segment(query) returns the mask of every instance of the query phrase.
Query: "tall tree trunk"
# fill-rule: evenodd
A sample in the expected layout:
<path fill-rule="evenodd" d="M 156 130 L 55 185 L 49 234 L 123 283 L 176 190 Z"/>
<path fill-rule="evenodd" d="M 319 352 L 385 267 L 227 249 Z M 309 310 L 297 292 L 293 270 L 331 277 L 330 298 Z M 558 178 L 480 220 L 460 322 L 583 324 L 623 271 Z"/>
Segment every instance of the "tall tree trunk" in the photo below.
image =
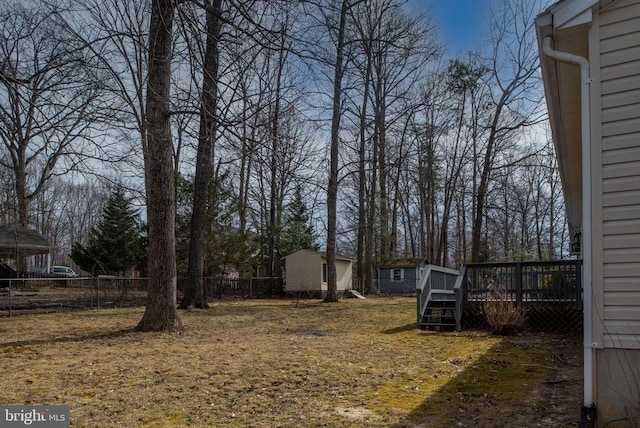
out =
<path fill-rule="evenodd" d="M 29 228 L 29 200 L 26 181 L 27 181 L 27 175 L 25 159 L 26 155 L 25 153 L 26 146 L 23 146 L 19 151 L 20 155 L 18 168 L 16 170 L 16 183 L 15 188 L 18 208 L 17 212 L 18 216 L 17 221 L 18 226 L 25 228 Z M 21 274 L 27 271 L 27 262 L 26 257 L 20 254 L 16 249 L 15 259 L 16 263 L 16 273 Z"/>
<path fill-rule="evenodd" d="M 249 102 L 246 96 L 243 97 L 242 126 L 242 148 L 240 173 L 239 194 L 239 234 L 244 235 L 246 230 L 249 200 L 249 194 L 255 147 L 256 135 L 256 131 L 257 127 L 255 125 L 251 126 L 250 132 L 247 132 L 247 127 L 249 127 L 247 114 Z M 245 88 L 244 93 L 248 92 Z"/>
<path fill-rule="evenodd" d="M 485 216 L 485 204 L 491 168 L 491 158 L 494 145 L 493 136 L 489 138 L 484 158 L 482 171 L 475 198 L 476 203 L 472 231 L 472 241 L 471 262 L 481 262 L 487 256 L 481 254 L 481 241 L 482 227 Z"/>
<path fill-rule="evenodd" d="M 505 90 L 496 106 L 484 155 L 482 165 L 480 179 L 475 197 L 476 204 L 475 209 L 472 230 L 472 239 L 471 262 L 481 262 L 487 256 L 482 254 L 481 241 L 482 227 L 485 216 L 485 206 L 491 172 L 493 168 L 493 161 L 495 145 L 497 144 L 499 120 L 501 113 L 506 101 L 509 92 Z"/>
<path fill-rule="evenodd" d="M 215 144 L 217 128 L 217 91 L 219 56 L 218 44 L 220 35 L 221 27 L 220 17 L 222 12 L 222 0 L 213 0 L 207 4 L 206 20 L 207 30 L 200 113 L 200 120 L 192 214 L 191 221 L 188 269 L 188 281 L 180 307 L 208 308 L 208 304 L 204 292 L 203 279 L 207 224 L 207 212 L 209 189 L 213 171 L 213 153 Z"/>
<path fill-rule="evenodd" d="M 386 101 L 383 87 L 384 83 L 382 57 L 382 52 L 378 53 L 377 75 L 375 95 L 376 103 L 374 107 L 375 112 L 376 144 L 378 145 L 379 185 L 379 223 L 380 249 L 380 260 L 384 262 L 389 260 L 391 256 L 390 251 L 389 220 L 389 198 L 387 186 L 388 174 L 386 157 L 387 153 L 386 140 Z"/>
<path fill-rule="evenodd" d="M 328 213 L 327 228 L 327 292 L 324 302 L 338 302 L 337 284 L 336 257 L 337 200 L 338 180 L 339 142 L 342 90 L 342 80 L 344 73 L 344 43 L 347 12 L 349 8 L 349 0 L 342 0 L 337 40 L 337 46 L 334 70 L 332 118 L 331 129 L 330 162 L 329 180 L 327 194 L 327 209 Z"/>
<path fill-rule="evenodd" d="M 367 291 L 369 291 L 371 279 L 366 269 L 366 253 L 365 244 L 367 241 L 367 227 L 369 226 L 367 217 L 366 190 L 366 152 L 367 148 L 366 127 L 366 119 L 369 93 L 370 89 L 371 63 L 371 58 L 368 53 L 364 79 L 363 99 L 360 114 L 359 156 L 358 179 L 359 192 L 358 197 L 358 225 L 357 248 L 357 258 L 356 275 L 361 284 L 361 290 L 364 291 L 366 286 Z M 365 51 L 370 52 L 370 45 L 369 41 L 365 41 Z"/>
<path fill-rule="evenodd" d="M 420 237 L 420 252 L 421 256 L 426 258 L 432 263 L 437 263 L 435 256 L 435 207 L 436 203 L 435 186 L 436 180 L 435 167 L 435 155 L 434 114 L 433 110 L 429 109 L 425 112 L 426 124 L 424 131 L 424 135 L 419 138 L 419 177 L 421 236 Z"/>
<path fill-rule="evenodd" d="M 376 262 L 375 258 L 376 242 L 375 224 L 376 208 L 377 180 L 378 146 L 373 143 L 373 148 L 372 156 L 369 168 L 371 172 L 369 178 L 370 187 L 369 196 L 369 204 L 367 216 L 367 223 L 365 243 L 365 284 L 368 290 L 373 289 L 376 276 L 376 271 L 375 266 Z"/>
<path fill-rule="evenodd" d="M 272 278 L 275 274 L 276 259 L 276 240 L 281 222 L 281 204 L 278 202 L 282 200 L 277 193 L 283 188 L 278 185 L 278 171 L 280 155 L 280 132 L 282 79 L 286 58 L 286 22 L 281 25 L 281 43 L 279 50 L 276 78 L 275 99 L 273 105 L 273 112 L 271 116 L 271 143 L 270 184 L 268 252 L 268 276 Z"/>
<path fill-rule="evenodd" d="M 144 149 L 149 239 L 148 256 L 149 260 L 148 293 L 146 310 L 136 329 L 143 331 L 172 331 L 182 328 L 176 305 L 175 205 L 175 181 L 172 156 L 173 152 L 169 115 L 172 48 L 172 31 L 175 5 L 173 0 L 153 0 L 149 39 L 149 59 L 146 112 L 147 124 L 147 144 Z"/>
<path fill-rule="evenodd" d="M 409 120 L 406 120 L 404 124 L 400 138 L 400 144 L 398 150 L 398 158 L 396 162 L 396 167 L 395 176 L 392 183 L 393 187 L 393 196 L 394 194 L 391 213 L 391 227 L 389 243 L 390 255 L 393 258 L 397 257 L 398 249 L 398 219 L 403 203 L 402 192 L 400 188 L 400 184 L 403 172 L 405 168 L 404 160 L 409 158 L 409 155 L 405 156 L 404 147 L 407 135 L 409 124 Z M 407 247 L 405 243 L 405 253 Z M 406 236 L 405 232 L 405 241 L 407 241 Z"/>

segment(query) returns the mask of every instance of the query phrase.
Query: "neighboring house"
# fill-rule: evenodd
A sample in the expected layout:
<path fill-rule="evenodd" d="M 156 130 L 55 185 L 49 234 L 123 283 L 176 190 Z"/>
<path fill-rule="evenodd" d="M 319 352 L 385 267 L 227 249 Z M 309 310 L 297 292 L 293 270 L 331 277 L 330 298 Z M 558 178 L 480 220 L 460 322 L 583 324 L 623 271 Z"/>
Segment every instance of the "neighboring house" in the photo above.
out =
<path fill-rule="evenodd" d="M 564 192 L 573 247 L 583 259 L 584 321 L 584 398 L 583 419 L 590 421 L 597 415 L 597 426 L 637 426 L 640 415 L 640 0 L 563 0 L 552 6 L 536 18 L 536 25 L 547 104 Z"/>
<path fill-rule="evenodd" d="M 408 259 L 397 259 L 390 262 L 383 266 L 379 267 L 378 274 L 379 292 L 387 294 L 406 294 L 410 293 L 415 294 L 417 286 L 421 277 L 422 273 L 426 271 L 426 267 L 429 262 L 425 259 L 412 258 Z"/>
<path fill-rule="evenodd" d="M 19 227 L 0 227 L 0 266 L 0 276 L 5 277 L 9 277 L 16 276 L 15 267 L 15 261 L 22 257 L 26 257 L 38 255 L 48 255 L 53 248 L 47 240 L 35 230 Z M 3 259 L 14 261 L 13 266 L 8 263 L 2 262 Z M 19 274 L 24 274 L 27 272 L 20 272 Z"/>
<path fill-rule="evenodd" d="M 312 250 L 302 249 L 286 256 L 285 259 L 285 292 L 291 294 L 302 294 L 306 296 L 319 296 L 323 298 L 326 296 L 327 288 L 327 259 L 326 254 Z M 352 289 L 352 260 L 346 257 L 336 256 L 337 289 L 339 294 L 347 290 Z"/>

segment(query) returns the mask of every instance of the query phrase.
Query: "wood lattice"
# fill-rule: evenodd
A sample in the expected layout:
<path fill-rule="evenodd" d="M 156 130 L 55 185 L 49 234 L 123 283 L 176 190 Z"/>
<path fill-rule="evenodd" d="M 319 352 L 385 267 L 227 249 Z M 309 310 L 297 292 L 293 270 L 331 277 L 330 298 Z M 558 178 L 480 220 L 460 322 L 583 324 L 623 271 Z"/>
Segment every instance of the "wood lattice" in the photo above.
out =
<path fill-rule="evenodd" d="M 574 302 L 523 302 L 527 317 L 527 326 L 531 331 L 550 332 L 575 333 L 581 332 L 583 327 L 583 322 L 582 309 Z M 462 320 L 462 328 L 479 328 L 484 329 L 489 328 L 482 312 L 482 304 L 479 302 L 466 302 Z"/>

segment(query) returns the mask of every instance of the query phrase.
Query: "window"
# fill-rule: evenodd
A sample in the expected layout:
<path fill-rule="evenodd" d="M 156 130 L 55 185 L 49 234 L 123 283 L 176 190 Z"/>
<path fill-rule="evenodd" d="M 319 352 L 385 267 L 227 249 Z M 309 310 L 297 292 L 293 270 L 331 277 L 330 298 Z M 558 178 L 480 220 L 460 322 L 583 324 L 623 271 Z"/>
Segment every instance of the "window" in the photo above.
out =
<path fill-rule="evenodd" d="M 322 281 L 323 283 L 327 283 L 328 282 L 327 277 L 327 263 L 323 263 L 322 266 Z"/>
<path fill-rule="evenodd" d="M 391 280 L 395 282 L 398 281 L 403 281 L 404 277 L 404 270 L 402 269 L 392 269 L 391 274 Z"/>

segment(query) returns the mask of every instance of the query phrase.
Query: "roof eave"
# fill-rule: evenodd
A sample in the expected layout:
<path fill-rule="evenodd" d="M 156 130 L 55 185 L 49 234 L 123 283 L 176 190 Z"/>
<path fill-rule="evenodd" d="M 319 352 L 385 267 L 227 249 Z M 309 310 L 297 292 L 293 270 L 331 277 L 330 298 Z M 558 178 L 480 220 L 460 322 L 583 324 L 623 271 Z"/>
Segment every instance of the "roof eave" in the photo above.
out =
<path fill-rule="evenodd" d="M 537 17 L 535 22 L 540 58 L 541 69 L 552 134 L 562 183 L 570 232 L 572 236 L 581 230 L 582 218 L 582 195 L 581 136 L 577 127 L 581 120 L 580 108 L 571 109 L 566 106 L 580 106 L 579 71 L 577 67 L 559 63 L 543 54 L 543 43 L 545 38 L 552 37 L 555 49 L 566 50 L 581 56 L 588 57 L 587 31 L 592 18 L 592 8 L 599 0 L 565 0 L 553 5 Z"/>

